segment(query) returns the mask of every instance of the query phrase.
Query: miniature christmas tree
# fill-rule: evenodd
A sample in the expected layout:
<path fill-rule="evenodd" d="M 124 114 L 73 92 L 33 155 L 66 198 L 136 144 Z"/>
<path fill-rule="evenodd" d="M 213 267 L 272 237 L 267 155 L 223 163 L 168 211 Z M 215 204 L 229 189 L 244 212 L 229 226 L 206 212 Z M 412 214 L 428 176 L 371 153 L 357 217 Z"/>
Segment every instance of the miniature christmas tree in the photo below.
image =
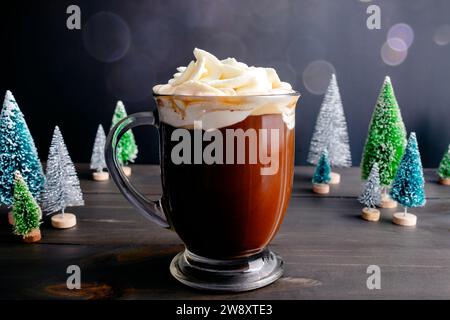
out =
<path fill-rule="evenodd" d="M 444 185 L 450 185 L 450 144 L 448 148 L 448 149 L 440 163 L 438 170 L 438 174 L 440 178 L 440 183 Z"/>
<path fill-rule="evenodd" d="M 328 155 L 331 167 L 348 167 L 352 166 L 348 134 L 347 129 L 347 125 L 344 113 L 338 85 L 335 74 L 333 74 L 322 104 L 320 110 L 316 123 L 314 133 L 310 144 L 310 148 L 307 160 L 312 164 L 317 164 L 324 149 L 328 149 Z"/>
<path fill-rule="evenodd" d="M 137 157 L 138 151 L 134 136 L 131 130 L 128 130 L 122 137 L 119 142 L 117 150 L 117 156 L 119 163 L 125 166 L 130 162 L 134 162 L 135 158 Z M 112 121 L 112 127 L 127 116 L 124 104 L 120 101 L 118 101 L 115 109 Z"/>
<path fill-rule="evenodd" d="M 17 103 L 11 92 L 7 91 L 5 97 L 2 110 L 0 116 L 0 203 L 8 206 L 12 204 L 13 200 L 14 175 L 17 170 L 21 172 L 25 181 L 28 185 L 30 191 L 34 197 L 38 199 L 42 191 L 45 179 L 42 168 L 33 139 L 30 133 L 22 113 L 19 108 Z"/>
<path fill-rule="evenodd" d="M 328 184 L 330 180 L 330 174 L 331 170 L 327 150 L 324 150 L 322 153 L 315 170 L 312 181 L 313 185 L 313 191 L 317 193 L 321 193 L 325 194 L 329 192 L 329 188 Z"/>
<path fill-rule="evenodd" d="M 363 193 L 360 196 L 358 200 L 367 207 L 373 209 L 380 203 L 381 199 L 381 191 L 380 187 L 379 172 L 378 165 L 376 162 L 373 166 L 368 179 L 365 185 Z"/>
<path fill-rule="evenodd" d="M 90 168 L 97 171 L 93 173 L 94 180 L 101 181 L 107 180 L 109 177 L 108 173 L 103 171 L 106 167 L 105 154 L 104 156 L 105 148 L 105 141 L 106 139 L 104 130 L 102 126 L 103 125 L 99 125 L 95 139 L 93 150 L 91 158 Z"/>
<path fill-rule="evenodd" d="M 14 226 L 14 233 L 23 236 L 25 242 L 35 242 L 40 240 L 41 236 L 39 228 L 40 225 L 41 215 L 40 209 L 36 201 L 29 190 L 27 185 L 19 171 L 16 171 L 15 175 L 14 194 L 13 210 L 12 210 L 15 223 Z"/>
<path fill-rule="evenodd" d="M 362 179 L 366 180 L 374 163 L 378 163 L 381 185 L 387 187 L 390 185 L 395 175 L 405 149 L 406 141 L 406 131 L 392 85 L 389 77 L 386 77 L 373 113 L 363 154 L 361 166 L 362 172 Z"/>
<path fill-rule="evenodd" d="M 52 225 L 57 228 L 66 228 L 74 226 L 76 223 L 75 215 L 65 212 L 66 207 L 84 205 L 83 198 L 76 171 L 68 152 L 61 133 L 58 127 L 56 127 L 53 136 L 48 157 L 46 175 L 46 182 L 42 198 L 42 202 L 43 210 L 48 213 L 53 213 L 62 210 L 62 214 L 52 216 Z"/>
<path fill-rule="evenodd" d="M 362 216 L 365 220 L 372 221 L 378 221 L 380 216 L 380 211 L 375 208 L 375 206 L 379 205 L 381 201 L 381 192 L 379 174 L 378 164 L 376 162 L 372 168 L 369 176 L 364 188 L 364 190 L 358 199 L 360 203 L 366 206 L 362 212 Z"/>
<path fill-rule="evenodd" d="M 413 132 L 409 137 L 405 152 L 402 158 L 394 180 L 390 192 L 390 196 L 399 203 L 405 207 L 405 213 L 394 213 L 394 222 L 403 225 L 416 225 L 416 216 L 407 213 L 407 208 L 424 206 L 426 202 L 425 195 L 424 184 L 425 184 L 422 165 L 415 133 Z"/>

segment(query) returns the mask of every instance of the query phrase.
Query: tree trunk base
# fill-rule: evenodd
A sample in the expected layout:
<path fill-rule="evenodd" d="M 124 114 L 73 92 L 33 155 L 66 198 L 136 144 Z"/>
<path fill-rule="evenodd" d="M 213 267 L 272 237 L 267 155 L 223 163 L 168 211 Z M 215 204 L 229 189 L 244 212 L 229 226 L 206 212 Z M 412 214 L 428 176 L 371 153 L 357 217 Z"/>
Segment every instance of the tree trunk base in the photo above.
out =
<path fill-rule="evenodd" d="M 93 172 L 92 175 L 94 181 L 105 181 L 109 180 L 109 173 L 104 171 L 100 171 L 102 172 Z"/>
<path fill-rule="evenodd" d="M 341 179 L 341 175 L 340 174 L 335 172 L 331 172 L 330 175 L 331 178 L 329 184 L 335 185 L 340 183 Z"/>
<path fill-rule="evenodd" d="M 41 233 L 39 229 L 35 229 L 23 237 L 23 242 L 28 243 L 33 243 L 37 242 L 41 240 Z"/>
<path fill-rule="evenodd" d="M 362 209 L 362 217 L 364 220 L 374 222 L 379 221 L 380 217 L 380 210 L 366 207 Z"/>
<path fill-rule="evenodd" d="M 132 171 L 131 168 L 132 167 L 126 166 L 122 166 L 122 169 L 126 177 L 127 175 L 127 177 L 131 176 Z"/>
<path fill-rule="evenodd" d="M 74 227 L 77 223 L 76 217 L 74 214 L 70 213 L 65 213 L 63 214 L 57 214 L 52 216 L 51 218 L 51 222 L 53 227 L 59 229 L 66 229 Z"/>
<path fill-rule="evenodd" d="M 379 205 L 380 208 L 387 208 L 385 209 L 396 208 L 398 205 L 399 204 L 388 195 L 386 194 L 382 194 L 381 199 L 381 201 Z"/>
<path fill-rule="evenodd" d="M 401 212 L 397 212 L 393 214 L 393 223 L 402 226 L 415 226 L 417 223 L 417 216 L 413 214 Z"/>
<path fill-rule="evenodd" d="M 439 182 L 441 185 L 450 186 L 450 178 L 441 178 L 440 177 Z"/>
<path fill-rule="evenodd" d="M 314 193 L 321 194 L 328 194 L 330 192 L 330 188 L 328 184 L 313 184 L 313 189 L 312 189 Z"/>
<path fill-rule="evenodd" d="M 8 213 L 8 222 L 10 225 L 14 225 L 15 224 L 14 219 L 13 213 L 14 212 L 10 211 Z"/>

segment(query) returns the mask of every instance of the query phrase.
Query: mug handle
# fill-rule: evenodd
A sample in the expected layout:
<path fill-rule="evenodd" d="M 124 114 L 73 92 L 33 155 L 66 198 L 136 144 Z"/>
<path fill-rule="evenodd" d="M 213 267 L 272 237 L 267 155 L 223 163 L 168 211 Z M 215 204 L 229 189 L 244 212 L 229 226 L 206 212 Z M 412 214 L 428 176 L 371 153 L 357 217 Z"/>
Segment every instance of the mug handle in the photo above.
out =
<path fill-rule="evenodd" d="M 160 200 L 154 201 L 148 199 L 136 190 L 124 173 L 117 157 L 117 152 L 118 144 L 122 136 L 129 130 L 135 127 L 145 125 L 158 126 L 153 112 L 142 112 L 140 113 L 132 114 L 118 122 L 111 130 L 108 135 L 105 148 L 105 157 L 107 168 L 120 191 L 125 197 L 143 216 L 162 227 L 169 229 L 170 225 L 165 216 Z"/>

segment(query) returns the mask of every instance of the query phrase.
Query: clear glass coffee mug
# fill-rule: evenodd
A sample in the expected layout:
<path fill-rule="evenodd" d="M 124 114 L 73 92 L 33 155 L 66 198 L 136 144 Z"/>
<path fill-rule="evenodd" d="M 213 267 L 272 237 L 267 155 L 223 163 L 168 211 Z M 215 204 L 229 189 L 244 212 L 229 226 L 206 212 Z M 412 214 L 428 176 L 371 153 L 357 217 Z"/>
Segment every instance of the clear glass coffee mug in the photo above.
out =
<path fill-rule="evenodd" d="M 299 94 L 293 94 L 229 97 L 155 96 L 158 113 L 144 112 L 131 115 L 121 121 L 112 129 L 107 138 L 105 154 L 108 169 L 115 183 L 126 198 L 143 215 L 164 228 L 176 231 L 187 248 L 173 259 L 170 266 L 170 273 L 183 284 L 200 289 L 223 291 L 247 291 L 268 285 L 280 278 L 283 272 L 283 260 L 267 247 L 281 225 L 289 200 L 293 183 L 295 135 L 295 109 Z M 151 201 L 138 192 L 131 184 L 123 172 L 116 156 L 118 141 L 127 130 L 140 125 L 150 125 L 158 128 L 160 140 L 160 152 L 162 195 L 158 201 Z M 185 114 L 188 109 L 195 115 L 206 115 L 203 128 L 183 125 L 192 115 Z M 193 143 L 182 152 L 172 152 L 180 149 L 181 137 Z M 214 152 L 209 149 L 209 159 L 205 156 L 209 144 L 222 140 L 223 144 L 217 144 Z M 204 130 L 220 122 L 220 129 Z M 179 117 L 179 126 L 174 126 L 174 116 Z M 255 106 L 260 106 L 257 112 L 251 112 Z M 206 135 L 214 131 L 214 139 Z M 202 140 L 200 149 L 194 144 Z M 180 104 L 185 107 L 180 116 Z M 185 153 L 193 156 L 189 162 Z M 196 158 L 195 152 L 200 152 L 201 156 Z M 227 144 L 230 138 L 233 143 Z"/>

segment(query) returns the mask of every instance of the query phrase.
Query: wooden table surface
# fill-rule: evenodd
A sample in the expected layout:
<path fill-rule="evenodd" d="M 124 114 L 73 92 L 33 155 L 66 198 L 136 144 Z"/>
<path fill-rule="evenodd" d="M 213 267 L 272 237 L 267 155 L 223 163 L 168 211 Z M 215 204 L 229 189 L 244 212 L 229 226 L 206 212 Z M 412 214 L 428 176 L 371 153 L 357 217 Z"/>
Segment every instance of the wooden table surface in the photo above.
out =
<path fill-rule="evenodd" d="M 188 288 L 174 280 L 169 273 L 169 264 L 174 255 L 183 249 L 183 245 L 175 233 L 160 228 L 139 215 L 127 202 L 112 182 L 92 182 L 87 165 L 78 165 L 86 206 L 69 209 L 78 216 L 78 226 L 69 230 L 55 230 L 46 221 L 41 229 L 43 237 L 39 244 L 23 244 L 18 237 L 13 235 L 7 221 L 5 209 L 0 214 L 0 299 L 187 299 L 387 299 L 450 298 L 450 187 L 439 186 L 433 169 L 425 170 L 427 182 L 426 188 L 428 201 L 425 207 L 411 210 L 418 215 L 418 226 L 413 228 L 398 227 L 391 222 L 392 209 L 382 210 L 382 220 L 377 223 L 366 222 L 359 218 L 361 206 L 355 199 L 361 190 L 358 168 L 341 169 L 343 182 L 326 196 L 314 195 L 311 190 L 312 167 L 296 167 L 294 190 L 283 226 L 270 246 L 282 256 L 285 262 L 285 276 L 274 284 L 255 291 L 237 294 L 213 294 Z M 159 170 L 158 166 L 134 166 L 132 179 L 137 187 L 149 196 L 157 195 L 160 189 Z M 68 290 L 66 286 L 66 267 L 77 264 L 81 268 L 82 290 Z M 378 265 L 381 269 L 381 290 L 369 290 L 365 284 L 369 275 L 366 271 L 369 265 Z"/>

